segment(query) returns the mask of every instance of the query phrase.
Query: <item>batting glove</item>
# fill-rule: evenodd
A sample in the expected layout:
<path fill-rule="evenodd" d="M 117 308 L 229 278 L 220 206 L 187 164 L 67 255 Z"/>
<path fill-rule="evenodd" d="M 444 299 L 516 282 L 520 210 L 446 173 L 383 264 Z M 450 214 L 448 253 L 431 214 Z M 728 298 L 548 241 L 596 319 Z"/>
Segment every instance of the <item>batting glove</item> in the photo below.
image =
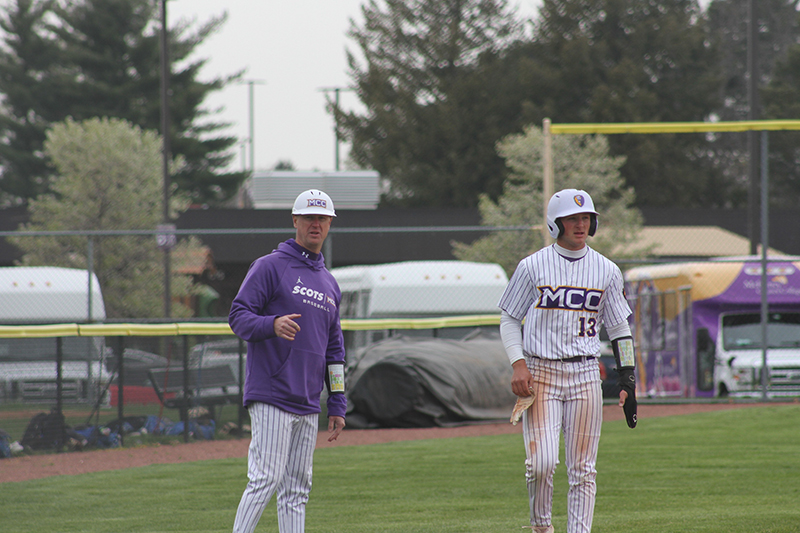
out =
<path fill-rule="evenodd" d="M 627 397 L 623 406 L 623 409 L 629 428 L 635 428 L 637 424 L 637 403 L 635 391 L 636 387 L 635 382 L 634 368 L 630 367 L 626 367 L 618 369 L 619 377 L 619 387 L 627 393 Z"/>

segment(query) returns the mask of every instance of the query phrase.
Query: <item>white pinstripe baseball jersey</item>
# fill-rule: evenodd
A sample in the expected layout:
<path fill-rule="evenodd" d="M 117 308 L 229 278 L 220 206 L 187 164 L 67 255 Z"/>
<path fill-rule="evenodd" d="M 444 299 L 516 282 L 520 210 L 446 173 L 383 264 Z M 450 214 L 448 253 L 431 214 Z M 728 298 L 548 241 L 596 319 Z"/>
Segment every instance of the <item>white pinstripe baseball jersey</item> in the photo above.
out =
<path fill-rule="evenodd" d="M 497 306 L 518 320 L 525 319 L 523 330 L 523 351 L 528 356 L 535 356 L 545 359 L 560 359 L 578 356 L 598 355 L 600 350 L 599 332 L 602 323 L 612 326 L 620 324 L 632 313 L 623 292 L 623 276 L 617 265 L 587 246 L 587 253 L 577 261 L 562 257 L 552 244 L 521 260 Z"/>

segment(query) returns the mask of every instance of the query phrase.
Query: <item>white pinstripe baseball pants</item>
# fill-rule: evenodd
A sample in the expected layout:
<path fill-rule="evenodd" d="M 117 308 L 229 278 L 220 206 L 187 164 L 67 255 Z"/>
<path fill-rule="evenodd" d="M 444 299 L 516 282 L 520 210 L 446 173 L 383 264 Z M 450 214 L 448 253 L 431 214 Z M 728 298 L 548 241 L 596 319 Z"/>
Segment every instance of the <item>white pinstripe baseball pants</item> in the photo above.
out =
<path fill-rule="evenodd" d="M 587 533 L 591 531 L 596 493 L 596 462 L 602 422 L 602 389 L 597 360 L 571 363 L 527 357 L 528 366 L 533 376 L 536 398 L 533 405 L 523 415 L 523 432 L 526 451 L 526 478 L 530 500 L 531 526 L 546 526 L 552 523 L 553 476 L 558 463 L 560 433 L 563 429 L 565 444 L 565 455 L 569 484 L 567 533 Z"/>
<path fill-rule="evenodd" d="M 248 406 L 251 422 L 252 436 L 248 454 L 248 473 L 249 481 L 239 504 L 233 528 L 233 533 L 252 533 L 269 501 L 277 489 L 277 510 L 280 533 L 303 533 L 305 523 L 305 510 L 312 484 L 312 464 L 318 429 L 318 415 L 296 415 L 267 404 L 257 402 Z"/>

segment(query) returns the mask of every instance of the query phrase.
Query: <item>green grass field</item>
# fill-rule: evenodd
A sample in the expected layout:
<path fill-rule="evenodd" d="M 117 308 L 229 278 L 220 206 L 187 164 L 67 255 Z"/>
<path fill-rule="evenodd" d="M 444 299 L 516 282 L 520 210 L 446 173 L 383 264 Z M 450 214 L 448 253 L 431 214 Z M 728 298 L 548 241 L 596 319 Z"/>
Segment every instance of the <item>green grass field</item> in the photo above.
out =
<path fill-rule="evenodd" d="M 605 423 L 598 468 L 598 493 L 593 532 L 607 532 L 749 532 L 800 532 L 800 405 L 764 406 L 674 417 L 641 420 L 637 429 L 631 431 L 620 421 Z M 313 489 L 307 511 L 307 531 L 320 533 L 401 532 L 519 532 L 528 522 L 528 506 L 523 474 L 524 449 L 519 435 L 417 441 L 375 445 L 326 448 L 316 451 Z M 246 482 L 244 459 L 153 466 L 109 472 L 0 484 L 0 526 L 3 532 L 230 532 L 239 498 Z M 566 532 L 566 475 L 563 460 L 556 473 L 554 524 L 557 533 Z M 274 497 L 257 530 L 277 532 Z"/>

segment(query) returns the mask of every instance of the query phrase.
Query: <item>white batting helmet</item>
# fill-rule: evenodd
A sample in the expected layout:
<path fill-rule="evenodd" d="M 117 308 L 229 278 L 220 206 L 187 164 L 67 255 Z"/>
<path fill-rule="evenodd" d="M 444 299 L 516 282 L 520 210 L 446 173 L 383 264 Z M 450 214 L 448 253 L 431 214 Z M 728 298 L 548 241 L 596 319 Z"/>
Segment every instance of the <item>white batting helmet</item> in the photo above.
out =
<path fill-rule="evenodd" d="M 556 239 L 563 234 L 564 229 L 562 224 L 559 219 L 568 216 L 580 213 L 591 213 L 592 219 L 588 234 L 593 237 L 598 226 L 597 217 L 598 213 L 595 210 L 592 198 L 586 191 L 575 189 L 565 189 L 554 194 L 549 201 L 547 213 L 547 223 L 549 232 L 554 239 Z"/>
<path fill-rule="evenodd" d="M 319 190 L 312 189 L 303 192 L 298 195 L 294 203 L 292 211 L 292 215 L 310 215 L 315 214 L 336 217 L 333 202 L 329 195 Z"/>

